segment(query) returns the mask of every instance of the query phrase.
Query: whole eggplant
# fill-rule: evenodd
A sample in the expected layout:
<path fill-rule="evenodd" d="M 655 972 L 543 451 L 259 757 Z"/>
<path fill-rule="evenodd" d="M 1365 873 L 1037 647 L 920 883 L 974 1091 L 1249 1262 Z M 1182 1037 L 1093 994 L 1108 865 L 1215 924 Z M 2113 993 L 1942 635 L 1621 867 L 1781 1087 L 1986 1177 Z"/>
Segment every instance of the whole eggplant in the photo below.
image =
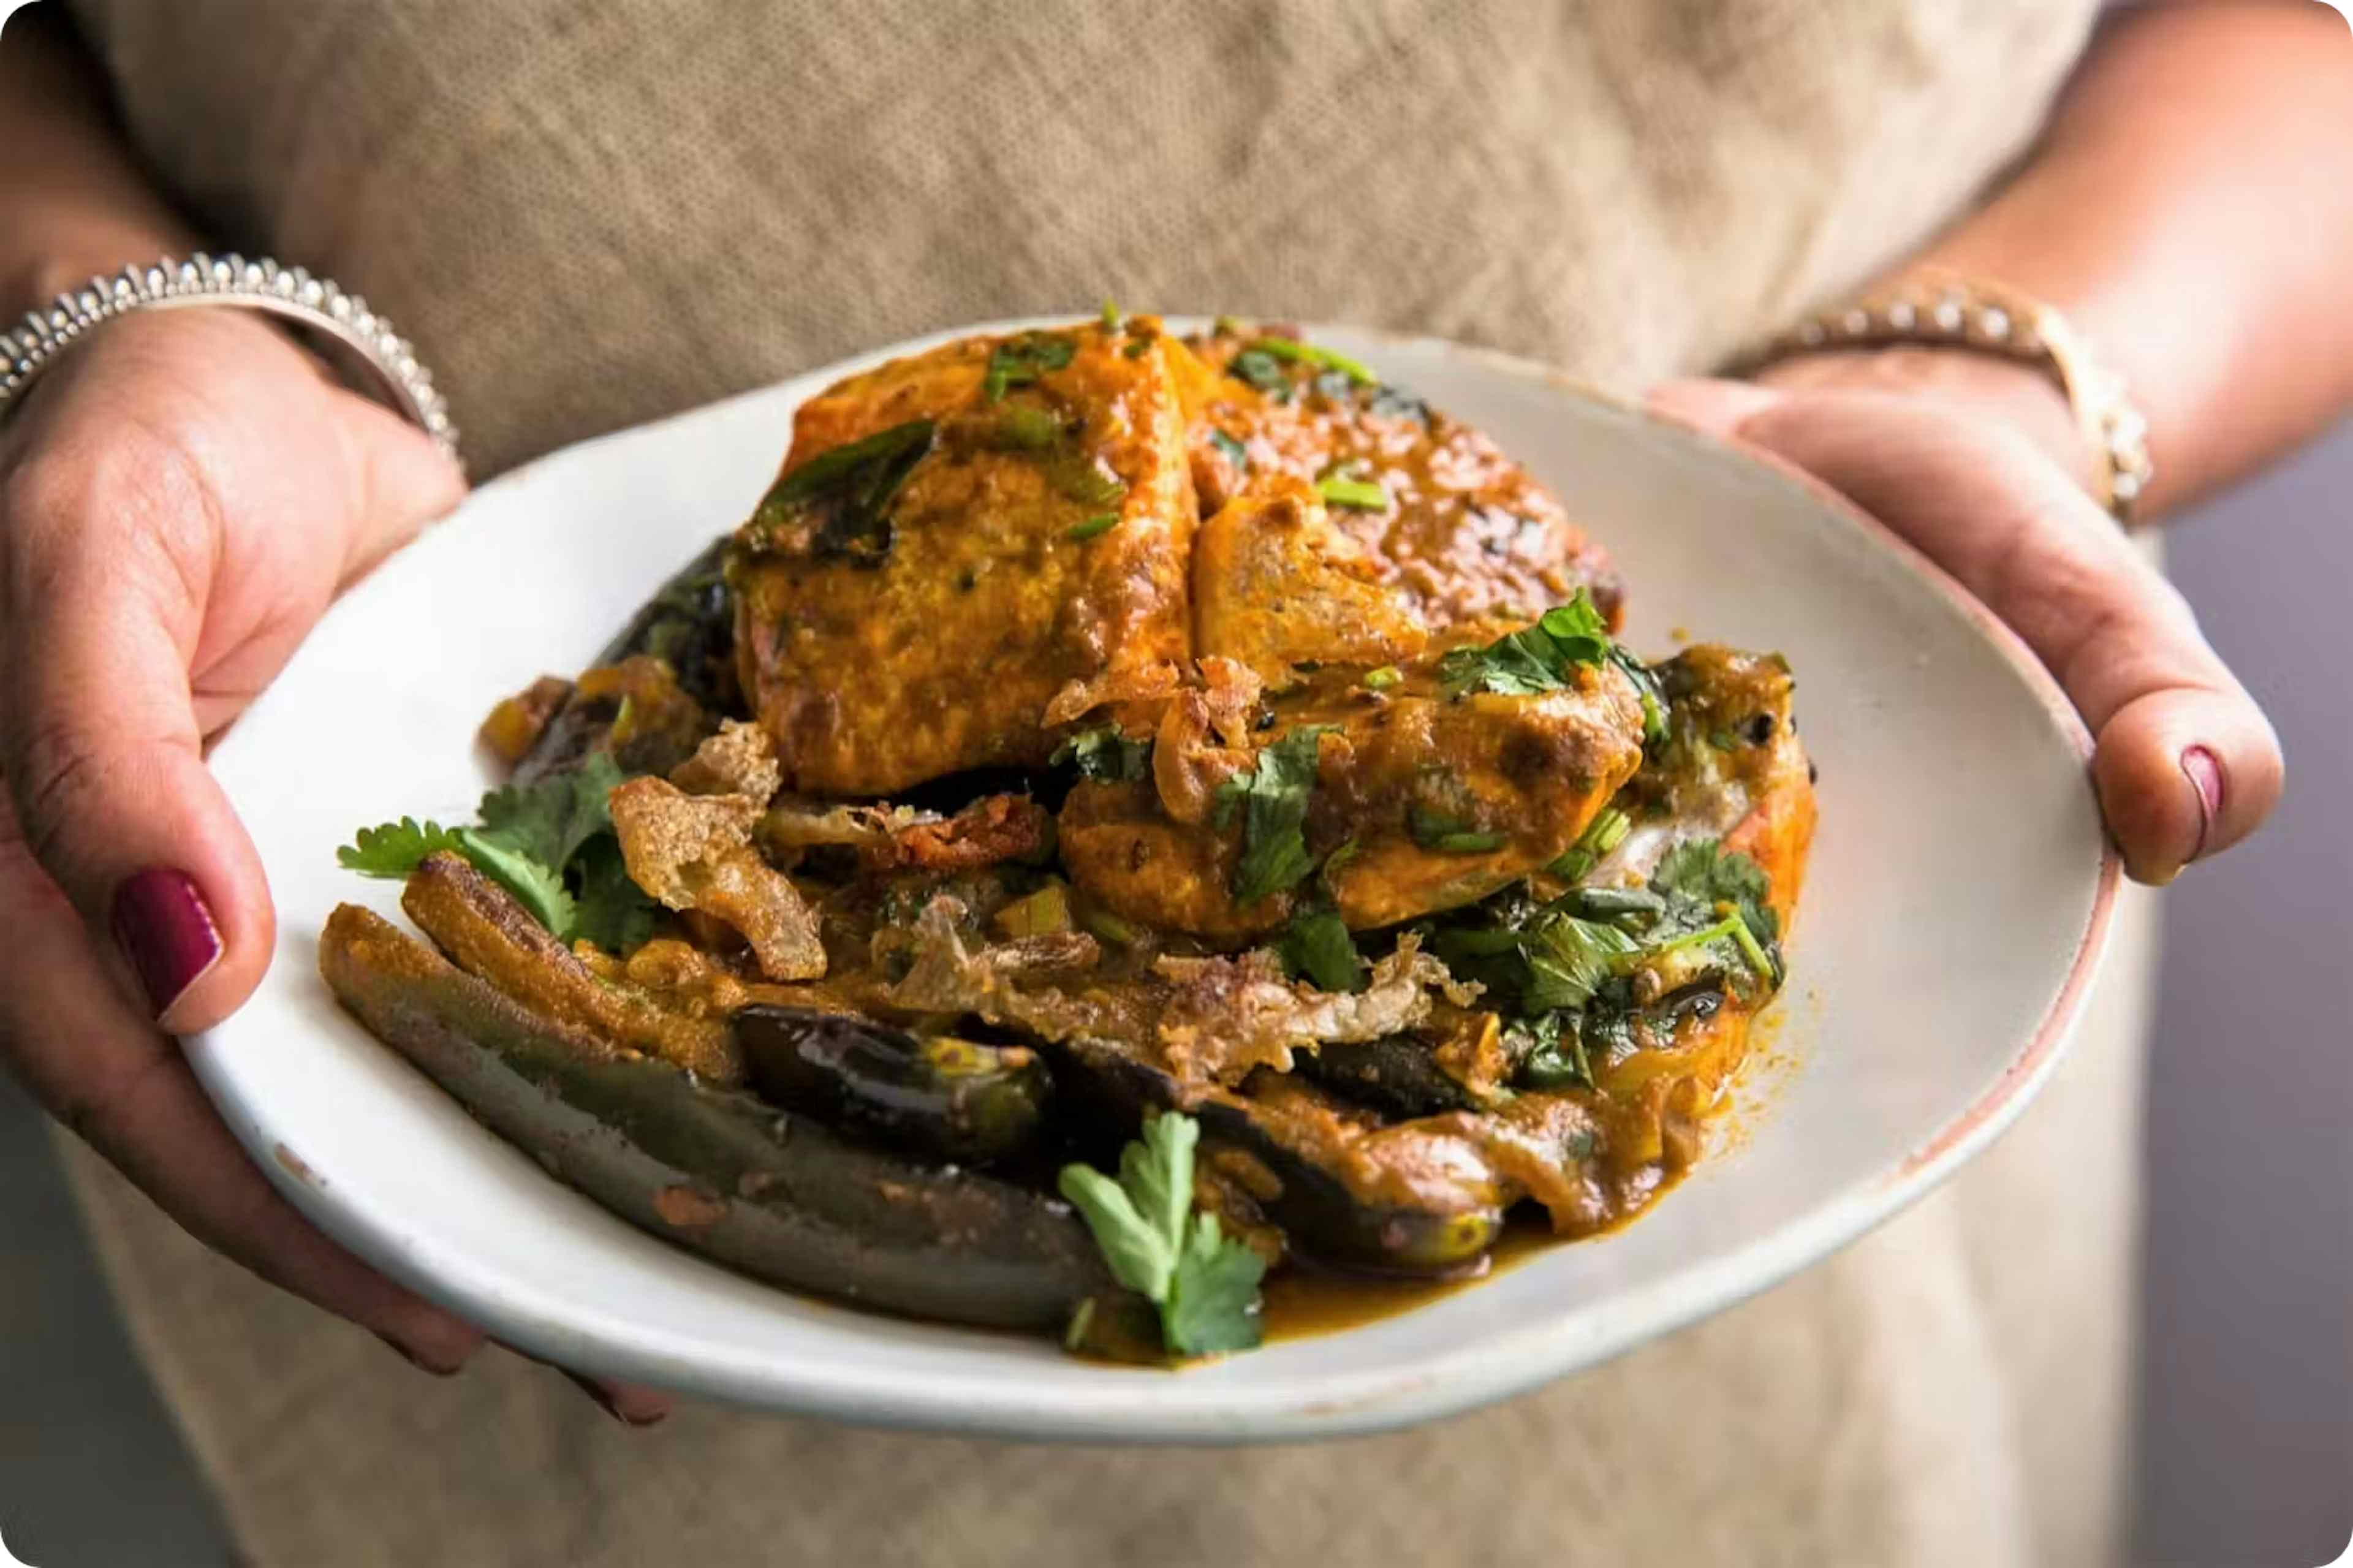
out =
<path fill-rule="evenodd" d="M 817 1122 L 738 1091 L 712 1089 L 669 1065 L 536 1016 L 363 908 L 344 904 L 334 911 L 322 938 L 320 969 L 343 1005 L 491 1128 L 575 1188 L 647 1231 L 765 1280 L 909 1315 L 991 1327 L 1060 1328 L 1078 1301 L 1113 1288 L 1086 1226 L 1059 1199 L 981 1174 L 933 1165 L 846 1141 Z"/>

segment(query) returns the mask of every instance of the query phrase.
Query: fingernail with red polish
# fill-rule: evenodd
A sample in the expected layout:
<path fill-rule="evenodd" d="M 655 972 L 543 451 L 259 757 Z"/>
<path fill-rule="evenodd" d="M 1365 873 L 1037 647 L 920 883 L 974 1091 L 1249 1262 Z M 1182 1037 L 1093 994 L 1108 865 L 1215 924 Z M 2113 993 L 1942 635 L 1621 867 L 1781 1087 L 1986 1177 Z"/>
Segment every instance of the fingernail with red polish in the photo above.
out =
<path fill-rule="evenodd" d="M 2216 754 L 2204 746 L 2191 746 L 2181 754 L 2180 766 L 2198 797 L 2200 816 L 2199 834 L 2189 858 L 2195 860 L 2206 851 L 2224 801 L 2224 782 Z"/>
<path fill-rule="evenodd" d="M 667 1417 L 667 1410 L 638 1411 L 626 1410 L 613 1393 L 590 1378 L 565 1369 L 559 1369 L 564 1376 L 588 1395 L 597 1405 L 624 1425 L 638 1428 L 649 1427 L 659 1424 Z"/>
<path fill-rule="evenodd" d="M 462 1363 L 449 1363 L 430 1360 L 424 1354 L 385 1333 L 377 1332 L 375 1337 L 413 1366 L 434 1376 L 446 1378 L 455 1376 L 462 1368 Z"/>
<path fill-rule="evenodd" d="M 223 946 L 213 915 L 193 879 L 176 869 L 156 866 L 132 875 L 117 889 L 112 906 L 112 927 L 117 940 L 132 962 L 158 1018 L 219 959 Z"/>

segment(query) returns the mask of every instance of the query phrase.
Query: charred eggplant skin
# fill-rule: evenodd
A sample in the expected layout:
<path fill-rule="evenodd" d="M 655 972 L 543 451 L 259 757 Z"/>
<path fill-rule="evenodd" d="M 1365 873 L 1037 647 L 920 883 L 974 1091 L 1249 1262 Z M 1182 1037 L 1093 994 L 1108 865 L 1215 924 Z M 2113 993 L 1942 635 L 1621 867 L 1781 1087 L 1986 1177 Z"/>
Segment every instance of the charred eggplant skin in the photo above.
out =
<path fill-rule="evenodd" d="M 1406 1034 L 1361 1042 L 1328 1042 L 1298 1058 L 1303 1069 L 1337 1093 L 1392 1116 L 1408 1119 L 1478 1109 L 1468 1091 L 1438 1066 L 1429 1043 Z"/>
<path fill-rule="evenodd" d="M 948 1160 L 976 1163 L 1011 1154 L 1031 1142 L 1044 1119 L 1051 1081 L 1041 1058 L 1025 1047 L 996 1047 L 946 1036 L 924 1038 L 875 1020 L 807 1008 L 755 1003 L 734 1015 L 733 1027 L 754 1087 L 771 1102 L 881 1144 Z"/>
<path fill-rule="evenodd" d="M 675 574 L 643 605 L 592 663 L 592 668 L 615 667 L 634 657 L 649 656 L 664 660 L 675 675 L 681 689 L 708 710 L 720 711 L 733 706 L 733 607 L 723 570 L 727 536 L 721 536 Z M 619 708 L 614 700 L 574 692 L 550 720 L 513 771 L 513 782 L 524 785 L 576 763 L 604 742 Z"/>
<path fill-rule="evenodd" d="M 1230 1146 L 1252 1156 L 1279 1180 L 1282 1190 L 1263 1205 L 1300 1251 L 1325 1262 L 1378 1272 L 1443 1276 L 1470 1267 L 1483 1256 L 1500 1234 L 1504 1215 L 1496 1208 L 1439 1209 L 1370 1203 L 1359 1198 L 1336 1173 L 1318 1164 L 1284 1139 L 1246 1100 L 1187 1094 L 1172 1076 L 1111 1044 L 1082 1038 L 1060 1047 L 1064 1083 L 1080 1075 L 1119 1111 L 1139 1120 L 1145 1110 L 1180 1109 L 1198 1120 L 1207 1143 Z"/>
<path fill-rule="evenodd" d="M 1082 1221 L 1056 1199 L 983 1175 L 932 1166 L 845 1141 L 816 1122 L 736 1091 L 715 1089 L 667 1065 L 536 1016 L 366 910 L 345 904 L 332 914 L 322 940 L 321 972 L 343 1005 L 491 1128 L 575 1188 L 647 1231 L 765 1280 L 910 1316 L 1012 1329 L 1060 1327 L 1079 1300 L 1113 1287 Z"/>

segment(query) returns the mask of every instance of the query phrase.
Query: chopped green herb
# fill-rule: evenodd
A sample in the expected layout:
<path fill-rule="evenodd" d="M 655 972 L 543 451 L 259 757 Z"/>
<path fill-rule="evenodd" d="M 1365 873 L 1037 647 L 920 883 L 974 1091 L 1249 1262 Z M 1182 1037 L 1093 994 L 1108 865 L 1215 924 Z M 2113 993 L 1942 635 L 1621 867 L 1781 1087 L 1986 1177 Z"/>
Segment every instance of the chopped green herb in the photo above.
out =
<path fill-rule="evenodd" d="M 374 878 L 406 879 L 429 854 L 444 850 L 463 851 L 459 834 L 429 820 L 421 823 L 406 816 L 394 823 L 358 829 L 354 844 L 337 848 L 337 862 L 345 868 Z"/>
<path fill-rule="evenodd" d="M 1377 416 L 1409 419 L 1427 428 L 1430 422 L 1430 411 L 1426 402 L 1398 387 L 1385 384 L 1374 391 L 1367 407 L 1369 412 Z"/>
<path fill-rule="evenodd" d="M 1514 1026 L 1533 1037 L 1517 1077 L 1526 1087 L 1541 1089 L 1594 1086 L 1594 1075 L 1576 1016 L 1551 1012 L 1527 1024 Z"/>
<path fill-rule="evenodd" d="M 1287 401 L 1295 391 L 1280 361 L 1261 348 L 1252 347 L 1238 353 L 1229 363 L 1229 373 L 1278 401 Z"/>
<path fill-rule="evenodd" d="M 1778 984 L 1783 976 L 1778 950 L 1779 918 L 1769 903 L 1770 882 L 1761 867 L 1745 854 L 1724 850 L 1716 838 L 1687 840 L 1666 852 L 1653 875 L 1651 887 L 1671 899 L 1670 915 L 1679 915 L 1683 924 L 1712 918 L 1719 907 L 1728 905 L 1738 917 L 1742 942 L 1735 939 L 1743 954 L 1767 984 Z"/>
<path fill-rule="evenodd" d="M 1119 331 L 1122 324 L 1122 314 L 1113 301 L 1107 297 L 1102 304 L 1100 319 L 1103 330 L 1107 333 Z"/>
<path fill-rule="evenodd" d="M 1288 973 L 1295 978 L 1303 978 L 1322 991 L 1335 993 L 1357 993 L 1366 984 L 1363 963 L 1344 921 L 1335 910 L 1325 908 L 1294 913 L 1275 945 Z"/>
<path fill-rule="evenodd" d="M 1597 667 L 1611 658 L 1614 646 L 1588 591 L 1580 586 L 1572 601 L 1546 612 L 1535 625 L 1509 634 L 1486 646 L 1458 647 L 1446 652 L 1439 665 L 1440 680 L 1448 695 L 1456 697 L 1481 690 L 1512 694 L 1535 694 L 1561 689 L 1571 683 L 1571 671 L 1579 666 Z"/>
<path fill-rule="evenodd" d="M 1103 507 L 1123 501 L 1127 492 L 1125 484 L 1098 459 L 1073 450 L 1061 454 L 1049 462 L 1048 479 L 1061 495 L 1082 504 Z"/>
<path fill-rule="evenodd" d="M 1117 1181 L 1089 1166 L 1076 1163 L 1062 1166 L 1057 1186 L 1085 1219 L 1115 1280 L 1153 1301 L 1159 1310 L 1165 1344 L 1176 1355 L 1198 1355 L 1251 1348 L 1262 1338 L 1259 1286 L 1265 1265 L 1249 1247 L 1223 1236 L 1216 1215 L 1194 1211 L 1193 1172 L 1199 1125 L 1183 1113 L 1165 1112 L 1145 1122 L 1142 1138 L 1124 1149 Z"/>
<path fill-rule="evenodd" d="M 1645 746 L 1655 746 L 1667 738 L 1666 708 L 1660 682 L 1654 672 L 1622 647 L 1612 642 L 1609 658 L 1628 677 L 1636 689 L 1642 709 L 1644 728 L 1643 738 Z"/>
<path fill-rule="evenodd" d="M 1594 865 L 1620 843 L 1630 829 L 1630 820 L 1624 812 L 1615 807 L 1607 807 L 1591 820 L 1574 845 L 1546 868 L 1555 875 L 1572 882 L 1588 873 Z"/>
<path fill-rule="evenodd" d="M 1090 907 L 1082 910 L 1078 916 L 1079 922 L 1084 929 L 1103 941 L 1118 947 L 1132 948 L 1140 944 L 1144 939 L 1144 933 L 1134 925 L 1106 910 Z"/>
<path fill-rule="evenodd" d="M 1356 839 L 1351 838 L 1342 843 L 1325 857 L 1318 872 L 1318 881 L 1327 895 L 1336 895 L 1339 876 L 1343 869 L 1361 854 L 1362 847 Z"/>
<path fill-rule="evenodd" d="M 1212 445 L 1231 462 L 1239 472 L 1248 473 L 1250 467 L 1249 453 L 1243 443 L 1222 430 L 1211 429 L 1208 437 Z"/>
<path fill-rule="evenodd" d="M 1214 319 L 1212 325 L 1212 335 L 1222 337 L 1239 335 L 1242 329 L 1242 324 L 1237 318 L 1221 313 Z"/>
<path fill-rule="evenodd" d="M 1507 840 L 1504 833 L 1477 830 L 1472 823 L 1432 810 L 1417 803 L 1409 807 L 1408 825 L 1409 834 L 1419 847 L 1439 852 L 1464 854 L 1487 853 L 1503 847 Z"/>
<path fill-rule="evenodd" d="M 1388 491 L 1377 481 L 1331 476 L 1317 481 L 1316 489 L 1329 504 L 1353 510 L 1385 510 L 1389 505 Z"/>
<path fill-rule="evenodd" d="M 1077 349 L 1074 342 L 1066 335 L 1029 331 L 1014 335 L 993 348 L 983 382 L 984 399 L 992 403 L 1001 399 L 1008 388 L 1033 384 L 1046 374 L 1069 366 Z"/>
<path fill-rule="evenodd" d="M 1046 409 L 1023 405 L 1005 407 L 998 416 L 995 433 L 997 443 L 1011 449 L 1036 452 L 1052 449 L 1065 438 L 1067 433 L 1060 420 Z"/>
<path fill-rule="evenodd" d="M 1285 361 L 1310 363 L 1343 373 L 1354 384 L 1366 386 L 1378 385 L 1379 378 L 1360 362 L 1332 350 L 1282 337 L 1268 335 L 1255 339 L 1254 349 Z"/>
<path fill-rule="evenodd" d="M 1369 689 L 1376 691 L 1387 690 L 1398 685 L 1403 677 L 1396 665 L 1386 665 L 1366 671 L 1361 679 L 1361 684 Z"/>
<path fill-rule="evenodd" d="M 544 927 L 560 939 L 570 940 L 576 922 L 576 908 L 557 871 L 501 838 L 469 828 L 458 829 L 464 856 L 486 876 L 501 885 Z"/>
<path fill-rule="evenodd" d="M 1128 739 L 1116 726 L 1104 725 L 1073 733 L 1061 742 L 1049 759 L 1051 765 L 1072 764 L 1082 778 L 1102 782 L 1132 782 L 1145 778 L 1149 772 L 1150 741 Z"/>
<path fill-rule="evenodd" d="M 877 565 L 888 555 L 893 537 L 888 506 L 914 468 L 932 450 L 936 428 L 930 419 L 915 419 L 821 453 L 784 476 L 763 496 L 747 529 L 752 548 L 804 548 L 819 556 L 847 556 L 859 564 Z"/>
<path fill-rule="evenodd" d="M 612 830 L 607 798 L 625 779 L 610 752 L 599 751 L 589 755 L 579 766 L 547 774 L 527 788 L 506 787 L 485 794 L 479 809 L 482 835 L 522 853 L 546 868 L 566 867 L 582 846 L 596 836 Z"/>
<path fill-rule="evenodd" d="M 576 916 L 571 936 L 591 942 L 610 952 L 628 954 L 651 936 L 658 906 L 629 877 L 617 838 L 601 835 L 586 842 L 575 861 Z"/>
<path fill-rule="evenodd" d="M 628 952 L 650 934 L 654 904 L 628 878 L 613 830 L 607 799 L 624 776 L 609 752 L 597 751 L 575 766 L 548 774 L 528 786 L 501 788 L 486 793 L 478 808 L 480 825 L 451 829 L 408 820 L 360 831 L 355 845 L 338 849 L 338 861 L 348 868 L 378 877 L 406 877 L 433 851 L 454 850 L 514 896 L 533 916 L 561 940 L 586 939 L 617 951 Z"/>
<path fill-rule="evenodd" d="M 1151 339 L 1139 337 L 1132 340 L 1121 351 L 1124 357 L 1131 360 L 1139 359 L 1150 352 Z"/>
<path fill-rule="evenodd" d="M 1313 725 L 1298 728 L 1258 752 L 1251 770 L 1226 781 L 1218 796 L 1216 821 L 1220 828 L 1231 822 L 1236 806 L 1244 807 L 1243 850 L 1236 868 L 1234 894 L 1245 905 L 1296 885 L 1313 870 L 1314 863 L 1305 846 L 1303 826 L 1317 774 L 1320 737 L 1336 726 Z"/>
<path fill-rule="evenodd" d="M 1107 532 L 1122 521 L 1118 512 L 1104 512 L 1091 517 L 1066 530 L 1066 538 L 1075 542 L 1090 540 Z"/>

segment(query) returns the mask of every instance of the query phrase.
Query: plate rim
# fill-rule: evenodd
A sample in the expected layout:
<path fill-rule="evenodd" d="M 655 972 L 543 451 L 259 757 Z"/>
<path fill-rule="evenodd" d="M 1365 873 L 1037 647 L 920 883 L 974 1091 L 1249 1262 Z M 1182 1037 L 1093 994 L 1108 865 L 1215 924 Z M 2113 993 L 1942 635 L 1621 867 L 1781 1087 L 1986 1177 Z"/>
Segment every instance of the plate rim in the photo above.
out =
<path fill-rule="evenodd" d="M 432 1246 L 334 1198 L 307 1169 L 274 1157 L 280 1145 L 230 1069 L 217 1029 L 187 1037 L 183 1046 L 204 1089 L 267 1179 L 314 1226 L 404 1287 L 446 1306 L 506 1345 L 589 1373 L 661 1385 L 732 1406 L 839 1419 L 878 1427 L 1027 1438 L 1164 1444 L 1248 1444 L 1369 1435 L 1477 1408 L 1602 1362 L 1758 1294 L 1859 1239 L 1936 1189 L 2002 1133 L 2040 1093 L 2070 1042 L 2107 947 L 2122 871 L 2122 858 L 2103 828 L 2095 889 L 2064 978 L 2027 1040 L 1987 1089 L 1870 1182 L 1857 1182 L 1770 1233 L 1714 1258 L 1683 1265 L 1616 1298 L 1625 1307 L 1598 1324 L 1567 1312 L 1506 1328 L 1403 1366 L 1325 1375 L 1314 1391 L 1263 1394 L 1223 1384 L 1212 1398 L 1185 1398 L 1181 1371 L 1145 1402 L 1065 1390 L 1043 1396 L 1002 1375 L 841 1372 L 846 1363 L 794 1363 L 785 1376 L 725 1366 L 708 1354 L 661 1343 L 666 1331 L 637 1318 L 594 1324 L 540 1312 L 467 1274 L 431 1266 Z M 1472 362 L 1659 428 L 1762 469 L 1869 538 L 1956 608 L 2031 690 L 2055 728 L 2088 763 L 2094 742 L 2072 702 L 2017 634 L 1916 547 L 1818 478 L 1757 446 L 1597 386 L 1550 364 L 1480 345 L 1366 325 L 1306 326 Z M 630 438 L 803 382 L 844 374 L 961 336 L 1061 323 L 1068 316 L 1011 318 L 928 331 L 631 426 L 585 437 L 498 474 L 467 497 L 525 482 L 535 470 L 601 443 Z"/>

